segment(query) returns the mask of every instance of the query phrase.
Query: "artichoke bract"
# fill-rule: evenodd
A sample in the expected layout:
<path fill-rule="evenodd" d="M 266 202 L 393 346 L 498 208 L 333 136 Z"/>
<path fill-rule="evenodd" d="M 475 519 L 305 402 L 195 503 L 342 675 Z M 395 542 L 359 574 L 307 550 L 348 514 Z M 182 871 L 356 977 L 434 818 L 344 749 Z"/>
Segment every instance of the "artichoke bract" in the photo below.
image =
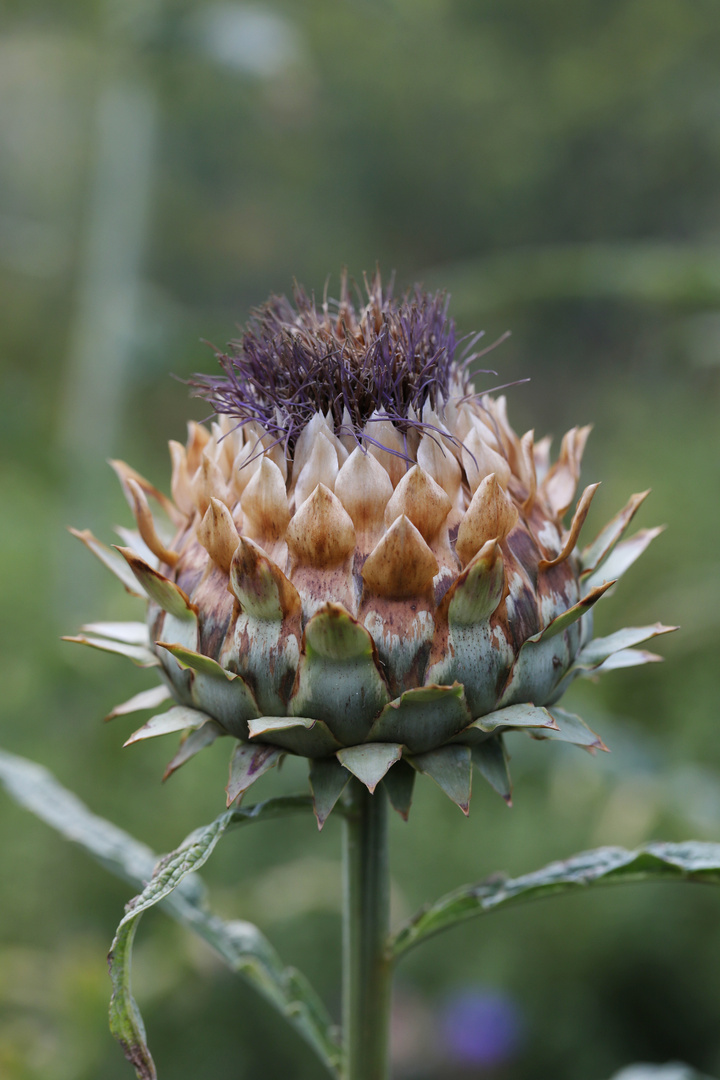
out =
<path fill-rule="evenodd" d="M 515 731 L 604 750 L 603 742 L 583 721 L 555 704 L 575 677 L 660 659 L 636 646 L 672 628 L 657 625 L 626 629 L 592 640 L 592 608 L 661 530 L 648 528 L 622 539 L 646 492 L 634 496 L 588 547 L 578 548 L 579 535 L 598 484 L 585 487 L 567 525 L 563 523 L 575 498 L 588 426 L 569 430 L 552 464 L 549 440 L 517 435 L 508 422 L 505 398 L 475 392 L 469 373 L 479 335 L 458 343 L 445 296 L 415 291 L 396 301 L 376 276 L 355 304 L 343 279 L 340 301 L 319 304 L 296 288 L 294 305 L 278 296 L 254 312 L 244 336 L 219 358 L 223 374 L 196 378 L 193 391 L 210 402 L 217 420 L 208 428 L 192 421 L 186 445 L 171 441 L 171 499 L 122 462 L 113 462 L 137 522 L 137 530 L 119 530 L 126 545 L 108 549 L 87 532 L 77 534 L 148 606 L 147 623 L 89 624 L 75 640 L 129 656 L 136 663 L 157 669 L 163 683 L 117 707 L 111 716 L 167 704 L 127 741 L 181 731 L 183 738 L 166 776 L 222 734 L 236 739 L 227 790 L 229 805 L 287 753 L 308 758 L 317 818 L 321 827 L 353 774 L 372 792 L 382 782 L 395 809 L 407 817 L 415 775 L 428 774 L 467 814 L 473 765 L 509 803 L 511 790 L 503 734 Z"/>

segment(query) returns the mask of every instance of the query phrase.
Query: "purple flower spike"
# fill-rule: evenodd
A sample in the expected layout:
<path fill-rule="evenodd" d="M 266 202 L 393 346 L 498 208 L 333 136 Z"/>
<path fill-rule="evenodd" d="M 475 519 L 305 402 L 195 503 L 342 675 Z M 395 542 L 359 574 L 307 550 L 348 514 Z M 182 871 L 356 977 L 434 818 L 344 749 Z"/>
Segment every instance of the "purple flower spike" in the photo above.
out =
<path fill-rule="evenodd" d="M 358 437 L 375 411 L 391 420 L 401 432 L 431 427 L 421 420 L 426 402 L 441 416 L 447 398 L 471 391 L 467 379 L 467 366 L 478 354 L 470 353 L 478 337 L 471 337 L 462 353 L 462 364 L 453 364 L 458 344 L 454 323 L 447 315 L 448 298 L 445 293 L 426 294 L 417 287 L 399 299 L 392 298 L 392 285 L 384 290 L 378 272 L 366 285 L 367 301 L 358 290 L 357 306 L 350 299 L 346 274 L 342 274 L 340 300 L 324 299 L 321 307 L 297 284 L 293 294 L 295 306 L 284 296 L 275 296 L 253 311 L 242 339 L 230 343 L 229 353 L 216 352 L 223 376 L 198 375 L 189 381 L 195 395 L 210 402 L 215 412 L 237 418 L 238 427 L 255 420 L 290 452 L 302 430 L 315 413 L 331 414 L 334 429 Z"/>

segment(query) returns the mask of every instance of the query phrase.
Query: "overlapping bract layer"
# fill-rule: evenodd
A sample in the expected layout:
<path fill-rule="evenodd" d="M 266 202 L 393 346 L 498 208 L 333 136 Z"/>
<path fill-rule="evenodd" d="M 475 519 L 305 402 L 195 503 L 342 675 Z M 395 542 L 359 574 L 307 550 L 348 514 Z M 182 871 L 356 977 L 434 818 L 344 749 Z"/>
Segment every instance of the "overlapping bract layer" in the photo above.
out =
<path fill-rule="evenodd" d="M 504 400 L 463 394 L 424 411 L 404 432 L 380 413 L 369 418 L 363 431 L 351 432 L 317 412 L 298 435 L 291 457 L 256 421 L 237 428 L 227 416 L 210 431 L 191 423 L 187 445 L 172 443 L 172 501 L 124 464 L 114 463 L 137 522 L 137 533 L 121 532 L 128 546 L 108 550 L 87 533 L 79 535 L 131 590 L 149 598 L 148 631 L 140 624 L 90 626 L 80 640 L 159 668 L 168 690 L 148 691 L 115 710 L 115 715 L 173 700 L 171 709 L 152 718 L 129 741 L 178 730 L 186 733 L 168 773 L 223 733 L 236 738 L 227 797 L 231 803 L 287 752 L 307 757 L 319 824 L 324 822 L 352 773 L 373 790 L 382 780 L 397 810 L 407 815 L 415 772 L 427 773 L 467 813 L 473 765 L 509 801 L 511 791 L 502 732 L 523 729 L 537 738 L 563 739 L 591 749 L 603 745 L 581 720 L 554 705 L 575 676 L 658 658 L 634 647 L 669 628 L 658 625 L 627 630 L 592 642 L 591 608 L 660 530 L 649 530 L 621 539 L 644 495 L 636 495 L 590 546 L 579 552 L 578 537 L 597 485 L 584 489 L 567 529 L 562 521 L 574 499 L 588 428 L 574 428 L 564 437 L 558 460 L 550 465 L 548 440 L 535 444 L 532 431 L 519 438 L 507 422 Z M 152 515 L 148 499 L 156 501 L 166 522 Z"/>

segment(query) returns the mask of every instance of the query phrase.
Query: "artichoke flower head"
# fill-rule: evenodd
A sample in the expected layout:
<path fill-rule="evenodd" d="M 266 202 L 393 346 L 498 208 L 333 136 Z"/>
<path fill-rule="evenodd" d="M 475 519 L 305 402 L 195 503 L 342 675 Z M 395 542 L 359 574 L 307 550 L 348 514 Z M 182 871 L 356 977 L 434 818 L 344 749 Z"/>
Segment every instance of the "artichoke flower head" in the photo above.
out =
<path fill-rule="evenodd" d="M 167 704 L 127 741 L 174 732 L 184 733 L 166 776 L 221 735 L 235 740 L 226 795 L 230 805 L 287 753 L 308 758 L 317 818 L 321 827 L 353 774 L 372 791 L 382 782 L 395 809 L 407 817 L 415 774 L 428 774 L 467 814 L 473 766 L 509 803 L 511 790 L 503 734 L 515 731 L 604 750 L 601 740 L 579 718 L 554 704 L 576 676 L 659 659 L 636 646 L 670 627 L 634 627 L 592 641 L 592 607 L 660 530 L 645 530 L 621 539 L 646 493 L 635 495 L 593 542 L 581 550 L 577 544 L 597 483 L 585 488 L 567 524 L 589 427 L 574 428 L 564 436 L 557 461 L 550 463 L 549 440 L 517 435 L 507 420 L 505 398 L 476 393 L 468 374 L 479 335 L 458 343 L 445 296 L 415 291 L 395 300 L 377 274 L 354 304 L 343 277 L 340 300 L 318 303 L 297 287 L 292 303 L 276 296 L 254 312 L 243 337 L 219 357 L 222 375 L 196 377 L 193 392 L 211 403 L 216 419 L 208 428 L 191 422 L 186 445 L 171 441 L 171 499 L 122 462 L 113 462 L 137 522 L 137 530 L 119 530 L 127 546 L 108 549 L 87 532 L 77 534 L 147 605 L 147 623 L 91 624 L 76 641 L 115 651 L 158 671 L 163 683 L 113 710 L 112 716 Z"/>

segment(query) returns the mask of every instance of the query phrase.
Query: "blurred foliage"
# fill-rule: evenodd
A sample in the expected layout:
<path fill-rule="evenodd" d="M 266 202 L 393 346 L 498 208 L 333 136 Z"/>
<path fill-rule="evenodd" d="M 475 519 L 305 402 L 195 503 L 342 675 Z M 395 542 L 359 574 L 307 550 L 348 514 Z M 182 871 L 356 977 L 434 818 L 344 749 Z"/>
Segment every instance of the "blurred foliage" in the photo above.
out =
<path fill-rule="evenodd" d="M 568 697 L 613 749 L 601 761 L 557 745 L 514 743 L 515 809 L 480 788 L 468 822 L 428 783 L 420 784 L 410 824 L 393 823 L 396 918 L 448 889 L 501 868 L 515 875 L 594 844 L 720 836 L 720 742 L 716 739 L 720 594 L 718 539 L 720 316 L 720 21 L 714 0 L 681 5 L 671 0 L 503 0 L 309 0 L 304 4 L 202 4 L 188 0 L 7 0 L 0 18 L 0 354 L 3 372 L 1 499 L 3 710 L 1 744 L 46 764 L 97 811 L 162 851 L 221 809 L 227 748 L 217 744 L 161 788 L 167 745 L 120 750 L 125 722 L 99 724 L 112 705 L 149 684 L 146 673 L 57 641 L 82 620 L 128 616 L 137 611 L 65 533 L 64 525 L 91 526 L 106 539 L 130 516 L 103 458 L 118 455 L 167 487 L 166 438 L 181 438 L 186 416 L 203 417 L 177 380 L 215 363 L 200 338 L 224 342 L 269 290 L 287 291 L 294 277 L 317 289 L 345 263 L 356 276 L 380 263 L 404 287 L 418 279 L 452 288 L 460 330 L 514 334 L 492 357 L 502 384 L 530 374 L 533 383 L 509 391 L 514 426 L 559 434 L 573 423 L 596 421 L 583 479 L 603 479 L 587 534 L 638 490 L 655 488 L 639 523 L 670 526 L 597 614 L 599 631 L 661 619 L 684 628 L 661 646 L 668 663 L 615 674 Z M 680 1061 L 719 1076 L 720 924 L 717 895 L 677 885 L 561 899 L 499 914 L 430 943 L 401 966 L 397 988 L 397 1078 L 603 1079 L 631 1061 Z M 121 1079 L 129 1070 L 107 1032 L 105 952 L 129 891 L 3 798 L 0 813 L 0 1075 L 11 1080 Z M 318 1066 L 261 1002 L 160 914 L 151 913 L 140 931 L 135 983 L 162 1077 L 318 1078 Z M 256 919 L 287 961 L 303 968 L 338 1015 L 338 830 L 332 821 L 320 837 L 306 821 L 282 821 L 228 839 L 205 870 L 222 915 Z M 509 1059 L 490 1068 L 452 1063 L 436 1017 L 461 987 L 487 987 L 514 1000 L 525 1032 Z M 258 795 L 305 788 L 304 768 L 291 761 Z"/>

